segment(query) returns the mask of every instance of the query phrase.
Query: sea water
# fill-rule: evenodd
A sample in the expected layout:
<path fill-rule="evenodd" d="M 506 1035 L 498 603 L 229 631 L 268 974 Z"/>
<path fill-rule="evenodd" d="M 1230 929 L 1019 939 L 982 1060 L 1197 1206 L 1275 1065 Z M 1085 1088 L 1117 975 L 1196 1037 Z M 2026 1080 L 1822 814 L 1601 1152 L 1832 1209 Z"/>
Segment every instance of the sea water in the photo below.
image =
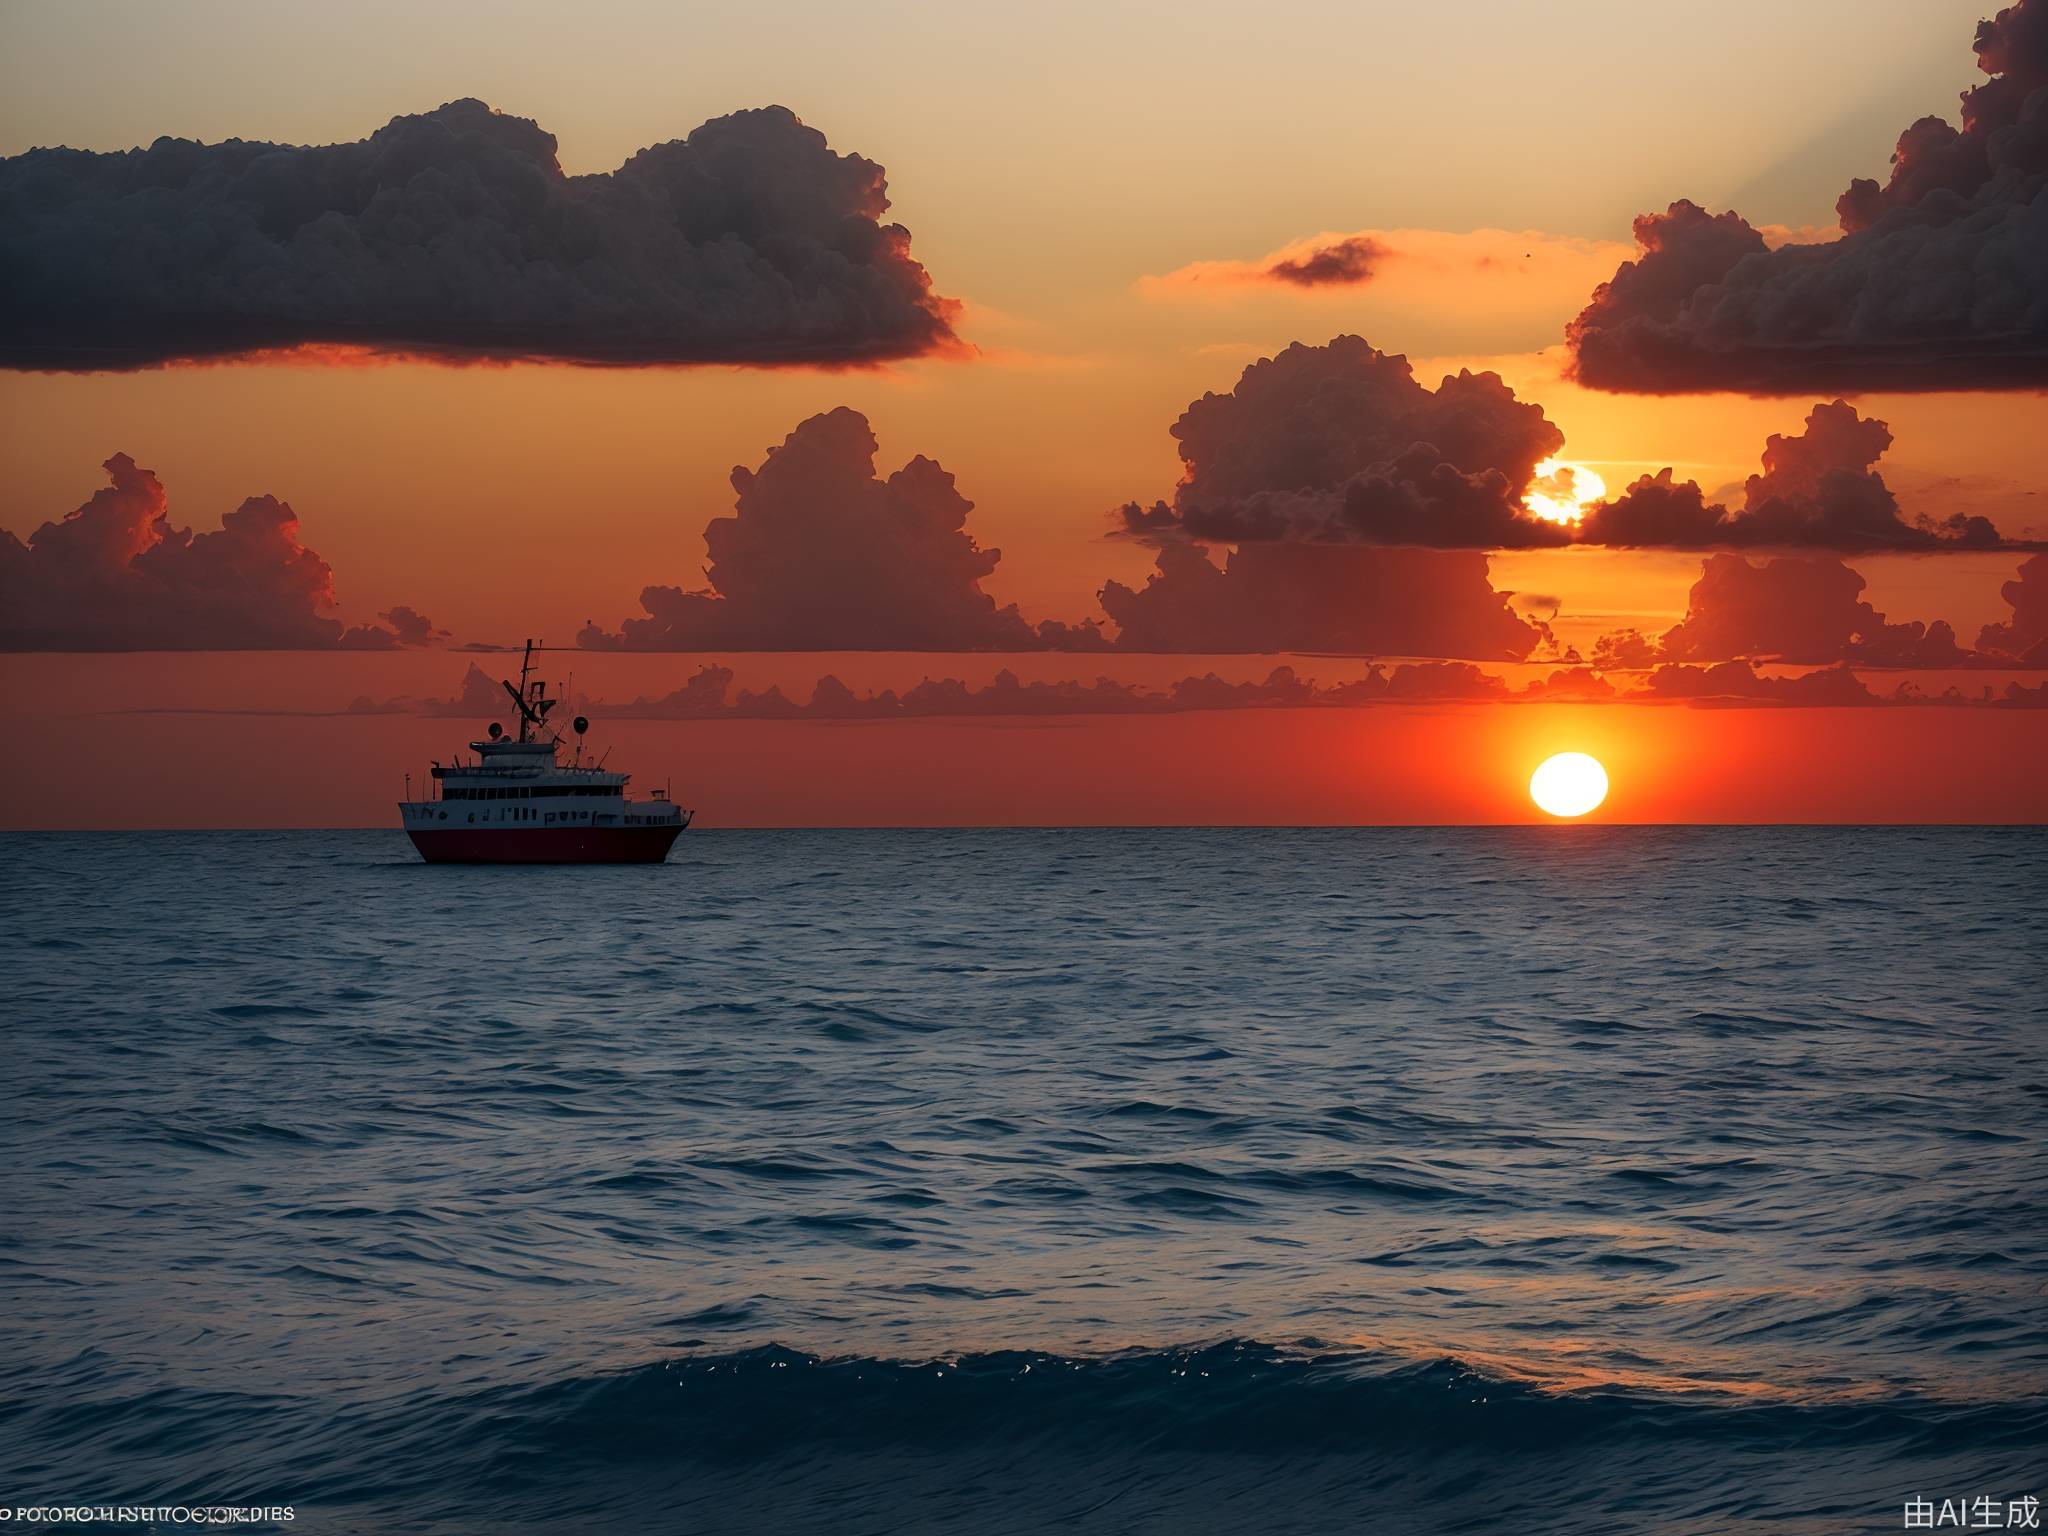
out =
<path fill-rule="evenodd" d="M 11 836 L 0 841 L 7 975 L 0 1096 L 0 1499 L 10 1505 L 289 1504 L 295 1531 L 723 1531 L 1898 1530 L 1924 1500 L 2048 1498 L 2048 982 L 2042 947 L 2048 840 L 2040 830 L 1560 829 L 687 833 L 664 867 L 426 868 L 396 832 Z"/>

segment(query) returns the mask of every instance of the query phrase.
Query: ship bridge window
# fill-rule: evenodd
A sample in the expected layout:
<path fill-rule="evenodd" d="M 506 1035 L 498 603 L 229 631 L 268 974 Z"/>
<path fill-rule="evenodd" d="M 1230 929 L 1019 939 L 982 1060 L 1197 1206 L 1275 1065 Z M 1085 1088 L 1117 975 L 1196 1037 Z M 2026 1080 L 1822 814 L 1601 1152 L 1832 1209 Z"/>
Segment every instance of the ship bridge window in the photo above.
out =
<path fill-rule="evenodd" d="M 570 784 L 510 788 L 444 786 L 442 799 L 468 801 L 543 798 L 570 796 L 598 796 L 614 798 L 623 796 L 624 786 L 617 784 Z"/>

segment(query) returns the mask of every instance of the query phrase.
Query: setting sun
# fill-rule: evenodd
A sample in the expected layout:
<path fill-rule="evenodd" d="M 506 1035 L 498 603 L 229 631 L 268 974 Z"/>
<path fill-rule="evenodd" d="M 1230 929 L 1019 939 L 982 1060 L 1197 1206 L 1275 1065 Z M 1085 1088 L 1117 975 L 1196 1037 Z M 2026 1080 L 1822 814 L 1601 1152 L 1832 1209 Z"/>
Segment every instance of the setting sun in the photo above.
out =
<path fill-rule="evenodd" d="M 1596 759 L 1584 753 L 1568 752 L 1551 756 L 1535 770 L 1530 782 L 1530 794 L 1536 805 L 1550 815 L 1561 818 L 1573 818 L 1585 815 L 1599 806 L 1606 797 L 1609 785 L 1606 771 Z"/>
<path fill-rule="evenodd" d="M 1577 523 L 1588 506 L 1606 497 L 1607 487 L 1603 478 L 1585 465 L 1552 458 L 1537 463 L 1534 479 L 1524 497 L 1524 505 L 1531 514 L 1548 522 L 1566 524 Z"/>

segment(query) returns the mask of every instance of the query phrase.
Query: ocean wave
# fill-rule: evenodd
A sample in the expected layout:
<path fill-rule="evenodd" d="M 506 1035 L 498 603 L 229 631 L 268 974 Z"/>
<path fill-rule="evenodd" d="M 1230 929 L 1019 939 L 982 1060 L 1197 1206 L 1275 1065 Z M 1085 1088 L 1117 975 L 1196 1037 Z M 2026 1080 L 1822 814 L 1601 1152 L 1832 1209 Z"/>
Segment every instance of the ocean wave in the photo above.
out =
<path fill-rule="evenodd" d="M 1901 1490 L 2011 1487 L 2048 1445 L 2048 1397 L 2000 1403 L 1870 1395 L 1827 1398 L 1609 1384 L 1565 1391 L 1472 1362 L 1240 1339 L 1195 1346 L 1089 1354 L 1019 1349 L 918 1358 L 820 1354 L 779 1346 L 682 1354 L 614 1371 L 566 1374 L 518 1387 L 435 1388 L 346 1405 L 290 1393 L 140 1386 L 111 1356 L 76 1357 L 64 1403 L 0 1392 L 15 1471 L 62 1488 L 98 1487 L 108 1470 L 165 1487 L 240 1486 L 290 1498 L 310 1532 L 584 1530 L 619 1520 L 639 1530 L 659 1508 L 688 1530 L 1301 1531 L 1334 1529 L 1696 1532 L 1763 1526 L 1800 1535 L 1895 1522 Z"/>
<path fill-rule="evenodd" d="M 778 1345 L 674 1358 L 607 1375 L 549 1383 L 501 1400 L 500 1426 L 514 1443 L 573 1457 L 743 1459 L 823 1446 L 928 1451 L 987 1445 L 1282 1455 L 1398 1450 L 1432 1454 L 1460 1450 L 1513 1452 L 1649 1441 L 1756 1447 L 1860 1447 L 1928 1455 L 2048 1444 L 2048 1397 L 2017 1402 L 1957 1402 L 1920 1397 L 1793 1397 L 1709 1389 L 1651 1391 L 1617 1384 L 1562 1390 L 1448 1357 L 1404 1362 L 1365 1352 L 1232 1340 L 1201 1346 L 1088 1355 L 1009 1349 L 920 1359 L 819 1355 Z"/>
<path fill-rule="evenodd" d="M 579 872 L 573 901 L 545 873 L 441 878 L 380 852 L 397 833 L 17 838 L 0 914 L 21 931 L 0 1121 L 11 1203 L 0 1246 L 0 1469 L 23 1498 L 243 1491 L 304 1506 L 294 1530 L 840 1532 L 1665 1531 L 1898 1529 L 1901 1496 L 2045 1492 L 2048 1024 L 2037 933 L 2043 832 L 1717 831 L 1568 838 L 1485 832 L 695 834 L 662 871 Z M 1775 915 L 1787 896 L 1814 904 L 1795 935 Z"/>

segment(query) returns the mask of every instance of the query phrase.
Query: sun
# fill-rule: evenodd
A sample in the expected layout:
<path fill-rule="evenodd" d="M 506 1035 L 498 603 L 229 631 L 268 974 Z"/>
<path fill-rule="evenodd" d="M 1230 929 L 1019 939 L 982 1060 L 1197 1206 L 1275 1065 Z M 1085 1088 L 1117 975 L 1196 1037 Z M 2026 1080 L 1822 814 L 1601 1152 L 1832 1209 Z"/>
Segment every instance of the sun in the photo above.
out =
<path fill-rule="evenodd" d="M 1608 492 L 1604 479 L 1584 465 L 1552 458 L 1537 463 L 1534 478 L 1524 498 L 1524 506 L 1530 514 L 1542 520 L 1559 524 L 1574 524 L 1579 522 L 1588 506 L 1603 499 Z"/>
<path fill-rule="evenodd" d="M 1598 807 L 1608 795 L 1609 781 L 1603 765 L 1586 753 L 1567 752 L 1554 755 L 1537 767 L 1530 781 L 1530 794 L 1536 805 L 1551 816 L 1568 819 L 1583 816 Z"/>

